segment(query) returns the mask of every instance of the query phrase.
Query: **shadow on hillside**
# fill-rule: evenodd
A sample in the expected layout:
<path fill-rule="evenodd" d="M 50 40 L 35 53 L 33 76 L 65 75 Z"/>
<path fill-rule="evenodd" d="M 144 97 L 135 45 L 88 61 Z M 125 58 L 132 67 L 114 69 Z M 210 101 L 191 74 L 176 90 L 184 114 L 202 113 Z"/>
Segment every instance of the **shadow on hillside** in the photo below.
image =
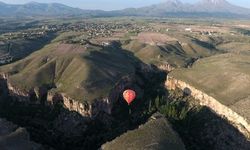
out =
<path fill-rule="evenodd" d="M 226 120 L 218 116 L 214 113 L 210 109 L 206 107 L 202 107 L 199 111 L 192 114 L 185 120 L 183 120 L 184 124 L 184 125 L 180 123 L 175 125 L 174 129 L 175 128 L 176 130 L 180 135 L 188 150 L 212 150 L 210 149 L 217 150 L 234 150 L 232 149 L 248 150 L 250 146 L 250 143 L 247 138 Z"/>
<path fill-rule="evenodd" d="M 106 88 L 106 87 L 114 85 L 123 77 L 127 75 L 133 75 L 135 74 L 135 70 L 143 65 L 145 65 L 141 60 L 136 57 L 135 57 L 133 53 L 127 50 L 121 48 L 121 44 L 118 42 L 114 41 L 108 46 L 104 46 L 95 44 L 88 42 L 91 45 L 97 46 L 102 48 L 101 50 L 95 51 L 90 51 L 88 55 L 84 55 L 84 60 L 87 60 L 89 65 L 88 78 L 85 80 L 89 83 L 85 85 L 89 93 L 94 93 L 96 89 Z M 98 72 L 98 77 L 97 75 Z"/>
<path fill-rule="evenodd" d="M 22 41 L 14 41 L 10 42 L 11 46 L 10 49 L 10 53 L 9 55 L 13 57 L 13 61 L 9 62 L 12 63 L 16 61 L 17 61 L 26 57 L 32 53 L 36 51 L 41 49 L 48 44 L 51 43 L 52 40 L 56 38 L 56 33 L 50 33 L 45 37 L 44 37 L 36 39 L 29 39 Z"/>
<path fill-rule="evenodd" d="M 79 113 L 70 111 L 61 105 L 52 106 L 48 106 L 40 104 L 24 103 L 17 102 L 5 96 L 3 102 L 0 106 L 0 117 L 5 118 L 27 129 L 31 136 L 31 140 L 59 150 L 66 150 L 70 149 L 75 150 L 81 149 L 90 150 L 98 149 L 103 144 L 130 130 L 137 128 L 140 125 L 146 122 L 149 117 L 153 112 L 148 111 L 148 108 L 152 100 L 153 100 L 158 96 L 163 96 L 165 93 L 163 89 L 166 77 L 166 73 L 158 70 L 155 66 L 146 65 L 133 55 L 133 53 L 122 49 L 118 46 L 114 45 L 115 47 L 107 47 L 100 51 L 91 52 L 89 59 L 95 58 L 98 56 L 103 56 L 102 59 L 120 59 L 118 58 L 113 58 L 105 57 L 110 55 L 115 57 L 114 51 L 119 51 L 118 56 L 126 57 L 125 61 L 129 61 L 129 63 L 136 66 L 134 71 L 128 73 L 127 76 L 121 77 L 111 82 L 114 86 L 110 94 L 115 99 L 114 108 L 112 111 L 112 116 L 103 112 L 98 113 L 94 118 L 89 118 L 81 116 Z M 136 100 L 129 106 L 125 102 L 122 96 L 123 91 L 128 88 L 134 89 L 138 95 Z M 99 65 L 102 67 L 102 61 Z M 95 76 L 95 74 L 91 74 L 90 76 Z M 131 114 L 129 113 L 129 109 L 131 110 Z M 103 53 L 107 55 L 100 55 Z"/>
<path fill-rule="evenodd" d="M 81 149 L 91 150 L 98 149 L 103 144 L 130 130 L 137 128 L 141 124 L 145 123 L 150 115 L 147 111 L 148 107 L 148 101 L 155 98 L 158 94 L 158 91 L 150 90 L 150 83 L 144 83 L 140 85 L 141 90 L 144 90 L 144 95 L 142 92 L 142 97 L 135 100 L 129 109 L 128 105 L 124 101 L 121 95 L 123 93 L 117 93 L 121 96 L 118 97 L 116 105 L 112 111 L 112 115 L 101 112 L 91 119 L 81 116 L 79 113 L 70 111 L 61 105 L 52 106 L 48 106 L 40 104 L 23 103 L 14 101 L 10 98 L 5 97 L 5 99 L 0 105 L 0 117 L 5 118 L 14 123 L 27 129 L 31 136 L 31 140 L 41 144 L 47 146 L 60 150 L 66 150 L 70 149 L 74 150 Z M 123 88 L 133 88 L 138 81 L 128 84 Z M 132 110 L 132 114 L 129 114 L 128 109 Z M 121 82 L 127 82 L 124 78 Z M 152 88 L 157 86 L 152 84 Z"/>
<path fill-rule="evenodd" d="M 201 41 L 196 39 L 192 39 L 192 41 L 203 47 L 211 50 L 212 51 L 218 51 L 214 45 L 207 42 Z"/>

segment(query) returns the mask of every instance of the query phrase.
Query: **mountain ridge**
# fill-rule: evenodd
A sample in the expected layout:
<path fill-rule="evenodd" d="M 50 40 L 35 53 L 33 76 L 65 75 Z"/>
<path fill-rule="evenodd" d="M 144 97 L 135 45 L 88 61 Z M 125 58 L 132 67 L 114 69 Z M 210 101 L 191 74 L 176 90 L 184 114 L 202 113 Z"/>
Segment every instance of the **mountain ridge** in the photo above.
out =
<path fill-rule="evenodd" d="M 179 0 L 168 0 L 161 3 L 143 7 L 137 8 L 128 8 L 120 10 L 107 11 L 99 10 L 82 10 L 84 9 L 70 7 L 63 4 L 57 3 L 45 3 L 31 2 L 24 4 L 7 4 L 0 1 L 0 16 L 51 16 L 55 17 L 76 16 L 101 17 L 126 16 L 138 16 L 157 17 L 180 16 L 195 16 L 220 17 L 245 17 L 250 18 L 250 9 L 234 5 L 225 0 L 201 0 L 193 4 L 189 3 L 185 3 Z"/>
<path fill-rule="evenodd" d="M 70 7 L 59 3 L 46 3 L 30 2 L 23 4 L 7 4 L 0 1 L 0 16 L 52 16 L 75 15 L 83 15 L 81 14 L 86 13 L 87 10 L 84 10 L 77 8 Z"/>
<path fill-rule="evenodd" d="M 194 4 L 186 3 L 181 2 L 183 1 L 175 0 L 167 0 L 166 2 L 162 2 L 162 3 L 144 7 L 132 9 L 131 10 L 133 10 L 135 15 L 138 16 L 144 16 L 142 15 L 149 16 L 165 16 L 169 14 L 173 14 L 176 13 L 180 15 L 189 15 L 190 12 L 191 13 L 195 15 L 199 15 L 196 13 L 207 13 L 208 16 L 214 14 L 226 14 L 226 13 L 233 16 L 245 15 L 250 16 L 250 9 L 230 4 L 228 1 L 224 0 L 202 0 Z M 126 9 L 123 10 L 125 14 L 126 13 Z M 131 11 L 127 14 L 131 13 Z M 188 14 L 184 14 L 187 13 L 189 13 Z"/>

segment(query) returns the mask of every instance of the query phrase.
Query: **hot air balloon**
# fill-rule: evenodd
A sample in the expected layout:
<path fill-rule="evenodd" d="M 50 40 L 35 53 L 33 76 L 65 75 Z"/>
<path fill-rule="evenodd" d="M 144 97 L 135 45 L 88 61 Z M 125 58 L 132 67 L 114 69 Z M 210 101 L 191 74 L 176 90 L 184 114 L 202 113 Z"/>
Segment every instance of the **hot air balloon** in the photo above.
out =
<path fill-rule="evenodd" d="M 134 90 L 128 89 L 129 90 L 125 90 L 123 93 L 123 96 L 125 100 L 128 104 L 129 105 L 130 105 L 132 101 L 136 98 L 136 94 Z"/>

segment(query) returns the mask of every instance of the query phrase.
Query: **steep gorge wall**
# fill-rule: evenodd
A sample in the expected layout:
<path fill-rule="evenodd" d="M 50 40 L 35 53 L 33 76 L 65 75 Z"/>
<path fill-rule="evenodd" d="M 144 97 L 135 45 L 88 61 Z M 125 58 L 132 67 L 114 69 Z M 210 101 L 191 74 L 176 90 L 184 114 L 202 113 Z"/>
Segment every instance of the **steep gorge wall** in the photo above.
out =
<path fill-rule="evenodd" d="M 123 91 L 128 88 L 132 88 L 136 91 L 138 96 L 142 96 L 144 92 L 144 88 L 149 87 L 153 85 L 158 84 L 158 80 L 156 83 L 152 78 L 158 79 L 162 79 L 162 84 L 165 80 L 165 72 L 160 70 L 155 66 L 147 65 L 143 65 L 137 69 L 135 74 L 125 76 L 118 81 L 107 95 L 106 97 L 98 98 L 87 102 L 74 100 L 64 93 L 54 93 L 47 89 L 43 87 L 36 88 L 25 91 L 21 90 L 13 85 L 9 82 L 9 78 L 7 74 L 0 74 L 0 99 L 1 97 L 1 90 L 4 90 L 7 95 L 16 101 L 27 103 L 36 104 L 41 104 L 53 106 L 59 103 L 63 103 L 66 108 L 71 111 L 75 111 L 85 117 L 94 117 L 101 112 L 105 112 L 107 114 L 111 114 L 114 107 L 121 98 Z"/>
<path fill-rule="evenodd" d="M 9 83 L 7 79 L 8 79 L 8 75 L 4 74 L 0 74 L 0 89 L 2 92 L 0 93 L 0 97 L 6 97 L 8 95 L 12 97 L 19 97 L 18 100 L 21 101 L 26 101 L 28 100 L 28 96 L 29 94 L 18 89 L 13 86 Z"/>
<path fill-rule="evenodd" d="M 113 102 L 110 101 L 110 98 L 106 97 L 108 98 L 97 99 L 95 100 L 90 104 L 86 102 L 80 102 L 73 99 L 63 93 L 59 93 L 53 94 L 49 93 L 48 96 L 47 100 L 48 104 L 54 105 L 58 103 L 63 103 L 66 108 L 71 111 L 75 111 L 85 117 L 93 117 L 99 113 L 100 112 L 104 112 L 108 114 L 111 114 L 112 104 Z"/>
<path fill-rule="evenodd" d="M 168 90 L 174 90 L 178 88 L 182 90 L 185 93 L 192 96 L 199 101 L 200 105 L 209 107 L 212 110 L 217 114 L 223 118 L 225 118 L 232 123 L 234 123 L 232 125 L 234 126 L 247 137 L 249 138 L 250 136 L 250 126 L 249 121 L 228 107 L 220 103 L 219 101 L 203 92 L 199 90 L 187 83 L 180 80 L 173 78 L 175 77 L 168 76 L 166 81 L 165 85 Z"/>
<path fill-rule="evenodd" d="M 106 98 L 99 100 L 95 100 L 92 104 L 84 103 L 75 100 L 63 93 L 51 93 L 47 90 L 42 88 L 38 90 L 34 89 L 32 89 L 29 91 L 24 91 L 14 86 L 9 82 L 8 81 L 8 75 L 4 74 L 0 74 L 0 101 L 2 101 L 6 99 L 1 97 L 5 97 L 9 96 L 14 100 L 19 102 L 37 104 L 42 104 L 54 106 L 54 105 L 59 103 L 63 103 L 65 107 L 71 111 L 75 111 L 82 115 L 83 116 L 87 117 L 91 117 L 98 113 L 99 112 L 103 111 L 109 114 L 111 113 L 111 104 L 108 98 Z M 44 102 L 43 99 L 47 99 Z"/>
<path fill-rule="evenodd" d="M 68 110 L 77 112 L 83 116 L 88 117 L 93 117 L 99 113 L 100 112 L 104 112 L 111 115 L 112 109 L 115 104 L 119 99 L 121 95 L 121 92 L 125 90 L 128 87 L 134 87 L 138 92 L 142 93 L 142 90 L 137 86 L 135 86 L 136 82 L 137 82 L 135 77 L 126 77 L 120 80 L 114 87 L 110 92 L 107 97 L 96 99 L 89 103 L 87 102 L 81 102 L 73 99 L 68 96 L 64 93 L 53 93 L 48 90 L 41 88 L 39 90 L 35 89 L 31 89 L 30 91 L 24 91 L 14 86 L 9 82 L 8 81 L 8 75 L 4 74 L 0 74 L 0 91 L 2 90 L 4 94 L 9 96 L 10 97 L 14 100 L 19 102 L 37 104 L 41 104 L 53 106 L 59 103 L 63 103 L 63 104 Z M 5 99 L 3 97 L 1 100 L 1 91 L 0 93 L 0 101 Z M 42 100 L 46 98 L 46 101 Z"/>

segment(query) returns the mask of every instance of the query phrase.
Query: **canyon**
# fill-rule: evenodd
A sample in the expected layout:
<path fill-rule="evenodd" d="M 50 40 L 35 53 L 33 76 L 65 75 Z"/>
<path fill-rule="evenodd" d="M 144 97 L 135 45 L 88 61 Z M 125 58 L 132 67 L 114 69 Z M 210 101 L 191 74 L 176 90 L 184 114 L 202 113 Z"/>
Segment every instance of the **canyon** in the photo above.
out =
<path fill-rule="evenodd" d="M 121 80 L 116 83 L 107 96 L 100 99 L 95 99 L 90 103 L 86 102 L 82 102 L 75 100 L 64 93 L 55 92 L 55 93 L 44 87 L 33 88 L 28 91 L 21 90 L 13 85 L 8 80 L 8 74 L 0 74 L 0 96 L 1 100 L 4 100 L 4 97 L 7 97 L 7 95 L 15 101 L 30 104 L 43 104 L 49 106 L 53 106 L 57 104 L 62 103 L 68 110 L 76 112 L 80 114 L 84 117 L 88 117 L 92 118 L 101 112 L 111 115 L 113 107 L 121 98 L 122 92 L 127 88 L 132 88 L 137 91 L 138 96 L 142 96 L 144 92 L 144 87 L 147 87 L 148 84 L 158 84 L 156 83 L 148 82 L 152 76 L 158 76 L 160 80 L 165 81 L 165 75 L 164 71 L 158 70 L 157 66 L 149 65 L 142 65 L 140 69 L 133 75 L 124 76 Z M 167 70 L 169 67 L 167 65 Z"/>
<path fill-rule="evenodd" d="M 250 136 L 250 127 L 249 120 L 248 120 L 233 110 L 229 107 L 225 105 L 224 105 L 214 98 L 210 96 L 204 92 L 200 90 L 185 82 L 177 79 L 175 77 L 171 76 L 168 75 L 165 85 L 168 90 L 176 90 L 177 88 L 182 90 L 185 94 L 193 96 L 197 101 L 198 99 L 199 104 L 203 106 L 206 106 L 212 110 L 221 117 L 226 119 L 234 126 L 243 134 L 247 137 L 249 138 Z"/>
<path fill-rule="evenodd" d="M 50 91 L 43 91 L 42 88 L 34 90 L 34 88 L 28 92 L 20 91 L 8 82 L 8 75 L 4 74 L 1 75 L 0 84 L 1 90 L 0 92 L 2 96 L 6 94 L 11 96 L 15 101 L 19 101 L 23 105 L 28 105 L 28 108 L 32 110 L 33 105 L 36 106 L 56 108 L 57 104 L 62 104 L 65 110 L 59 113 L 57 117 L 53 121 L 53 128 L 48 130 L 49 132 L 53 131 L 52 135 L 47 135 L 46 131 L 44 136 L 53 139 L 56 134 L 60 135 L 60 132 L 63 132 L 65 137 L 61 141 L 67 140 L 67 144 L 60 146 L 56 145 L 55 148 L 65 149 L 68 146 L 72 146 L 71 141 L 83 142 L 86 149 L 91 149 L 94 145 L 99 147 L 109 141 L 119 141 L 120 137 L 125 137 L 136 131 L 137 133 L 138 126 L 141 131 L 141 125 L 143 126 L 148 124 L 147 120 L 151 117 L 146 115 L 141 118 L 142 112 L 148 109 L 148 101 L 145 97 L 156 99 L 153 93 L 148 92 L 148 90 L 157 89 L 159 85 L 163 84 L 169 91 L 174 90 L 181 89 L 186 95 L 190 95 L 199 100 L 199 104 L 207 107 L 220 116 L 217 120 L 221 123 L 220 117 L 230 121 L 231 124 L 247 137 L 249 138 L 248 125 L 244 118 L 234 112 L 211 97 L 182 81 L 176 79 L 168 75 L 167 77 L 165 72 L 168 72 L 169 66 L 165 67 L 165 71 L 160 71 L 154 66 L 144 66 L 144 68 L 139 69 L 136 74 L 137 75 L 123 77 L 120 81 L 115 84 L 106 98 L 96 100 L 91 103 L 82 103 L 73 99 L 62 93 L 53 93 Z M 128 87 L 131 87 L 139 92 L 139 97 L 143 97 L 144 101 L 138 100 L 138 104 L 134 105 L 142 107 L 137 110 L 132 107 L 132 111 L 134 111 L 131 117 L 127 116 L 126 109 L 121 100 L 121 92 Z M 43 123 L 39 119 L 34 121 L 31 125 L 27 126 L 27 130 L 32 133 L 32 140 L 37 131 L 33 131 L 35 126 L 40 126 L 38 127 L 44 130 Z M 35 142 L 40 143 L 41 133 L 39 135 L 35 135 Z M 92 134 L 95 135 L 95 144 L 87 143 L 91 141 Z M 226 124 L 226 131 L 230 133 L 233 128 Z M 234 140 L 242 142 L 243 137 L 237 137 L 238 133 Z M 71 137 L 77 137 L 79 136 L 83 136 L 88 138 L 75 139 Z M 160 132 L 161 128 L 156 130 L 149 131 L 154 133 L 155 131 Z M 41 143 L 51 146 L 52 143 L 47 144 L 47 141 Z M 46 116 L 54 115 L 53 114 L 42 114 Z M 154 79 L 161 79 L 157 83 Z M 124 117 L 129 119 L 124 121 Z M 104 141 L 99 139 L 104 137 Z M 44 98 L 48 99 L 44 102 Z M 45 108 L 44 112 L 48 112 Z M 111 126 L 115 125 L 115 129 Z M 113 134 L 111 138 L 109 134 Z M 202 117 L 207 118 L 207 115 Z M 205 131 L 210 131 L 209 128 Z M 2 102 L 4 100 L 1 96 Z M 234 136 L 234 129 L 232 133 Z M 22 118 L 21 114 L 18 115 Z M 133 122 L 131 127 L 131 121 Z M 173 124 L 174 127 L 177 124 Z M 70 137 L 70 140 L 66 139 Z M 153 85 L 154 83 L 158 85 Z M 237 140 L 238 138 L 242 140 Z"/>
<path fill-rule="evenodd" d="M 61 103 L 70 111 L 74 111 L 80 114 L 84 117 L 88 117 L 93 118 L 101 112 L 111 115 L 113 107 L 119 100 L 122 92 L 126 87 L 130 87 L 137 84 L 142 80 L 135 77 L 128 76 L 119 81 L 110 92 L 106 98 L 98 99 L 94 100 L 91 104 L 86 102 L 80 102 L 73 99 L 63 93 L 53 93 L 45 89 L 40 88 L 40 90 L 32 89 L 28 92 L 23 91 L 17 88 L 11 84 L 8 80 L 8 74 L 0 74 L 0 84 L 1 90 L 0 92 L 2 96 L 7 94 L 14 99 L 20 102 L 39 104 L 43 103 L 48 106 L 52 106 Z M 168 75 L 166 79 L 165 86 L 167 90 L 172 90 L 181 89 L 184 93 L 192 96 L 199 101 L 199 104 L 203 106 L 207 106 L 217 114 L 223 118 L 225 118 L 229 121 L 247 137 L 250 137 L 250 125 L 248 120 L 227 106 L 222 104 L 217 100 L 211 96 L 187 83 L 183 81 L 177 79 L 172 76 Z M 166 72 L 170 72 L 174 68 L 167 64 L 159 66 L 158 68 Z M 135 88 L 142 95 L 144 90 L 137 86 L 133 88 Z M 148 71 L 153 68 L 148 67 Z M 144 84 L 143 82 L 138 84 Z"/>
<path fill-rule="evenodd" d="M 20 90 L 9 82 L 7 74 L 2 74 L 0 80 L 0 111 L 1 117 L 6 118 L 15 123 L 26 128 L 31 135 L 32 139 L 36 142 L 50 146 L 56 149 L 78 148 L 95 149 L 99 148 L 102 144 L 113 139 L 129 130 L 132 130 L 145 123 L 151 114 L 144 114 L 143 111 L 147 110 L 148 104 L 150 99 L 154 99 L 158 95 L 157 90 L 164 82 L 166 77 L 166 73 L 159 70 L 156 66 L 150 65 L 145 65 L 138 69 L 135 74 L 122 77 L 114 86 L 107 95 L 107 98 L 95 99 L 90 103 L 77 101 L 62 93 L 55 93 L 43 87 L 31 89 L 28 91 Z M 134 112 L 130 116 L 128 113 L 128 107 L 121 97 L 123 91 L 128 88 L 131 88 L 137 91 L 138 99 L 130 109 Z M 60 141 L 66 144 L 55 143 L 52 141 Z M 134 109 L 139 107 L 140 105 L 140 109 Z"/>
<path fill-rule="evenodd" d="M 32 17 L 25 16 L 17 18 L 7 17 L 16 13 L 6 14 L 0 20 L 0 84 L 0 150 L 14 146 L 27 150 L 31 149 L 80 150 L 144 149 L 171 150 L 249 150 L 250 143 L 250 70 L 249 34 L 250 30 L 249 20 L 221 19 L 225 18 L 249 18 L 249 10 L 231 4 L 224 0 L 205 0 L 192 4 L 183 3 L 176 0 L 170 0 L 162 3 L 140 8 L 111 11 L 86 11 L 69 7 L 59 4 L 51 4 L 30 3 L 17 6 L 6 4 L 0 2 L 0 7 L 20 7 L 29 6 L 23 15 L 30 11 L 35 7 L 46 9 L 50 4 L 52 9 L 66 9 L 53 14 L 53 10 L 45 14 L 40 12 L 31 13 Z M 135 91 L 137 97 L 129 104 L 124 100 L 123 92 L 129 89 Z"/>

